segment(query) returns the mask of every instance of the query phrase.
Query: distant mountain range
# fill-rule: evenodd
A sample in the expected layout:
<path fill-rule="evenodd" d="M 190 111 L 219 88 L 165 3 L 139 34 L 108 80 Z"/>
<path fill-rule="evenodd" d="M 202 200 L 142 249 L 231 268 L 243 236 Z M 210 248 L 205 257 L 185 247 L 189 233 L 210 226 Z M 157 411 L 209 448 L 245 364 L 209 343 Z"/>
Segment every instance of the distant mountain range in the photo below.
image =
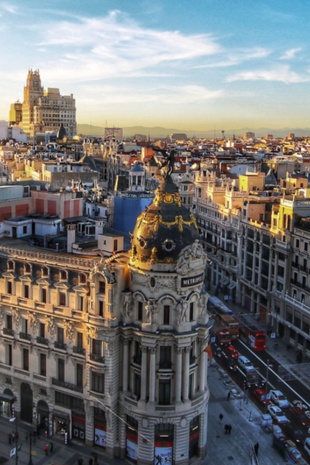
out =
<path fill-rule="evenodd" d="M 131 127 L 126 127 L 122 128 L 124 137 L 131 137 L 137 134 L 148 136 L 152 138 L 159 138 L 168 136 L 174 133 L 185 133 L 190 138 L 196 137 L 197 138 L 222 138 L 222 131 L 208 130 L 203 131 L 201 130 L 182 130 L 175 128 L 153 127 L 133 126 Z M 310 136 L 310 128 L 282 128 L 278 129 L 262 128 L 240 128 L 238 129 L 231 129 L 225 130 L 225 137 L 241 136 L 246 132 L 254 132 L 256 137 L 263 137 L 267 134 L 271 134 L 275 137 L 284 137 L 289 133 L 293 133 L 297 136 L 301 137 L 306 136 Z M 78 134 L 103 137 L 104 133 L 104 127 L 96 126 L 85 124 L 77 124 Z"/>

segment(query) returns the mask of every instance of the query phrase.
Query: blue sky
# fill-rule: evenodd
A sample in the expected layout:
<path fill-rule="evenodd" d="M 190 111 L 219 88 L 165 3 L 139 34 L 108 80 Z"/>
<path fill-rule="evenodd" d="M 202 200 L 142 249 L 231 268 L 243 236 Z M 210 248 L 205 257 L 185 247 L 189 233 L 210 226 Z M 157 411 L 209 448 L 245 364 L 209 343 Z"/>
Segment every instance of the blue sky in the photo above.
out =
<path fill-rule="evenodd" d="M 16 0 L 0 2 L 0 47 L 2 63 L 0 70 L 0 119 L 8 120 L 10 103 L 23 99 L 23 90 L 29 69 L 39 69 L 43 87 L 59 87 L 62 95 L 73 94 L 76 100 L 78 123 L 124 127 L 135 125 L 219 131 L 231 128 L 256 128 L 309 127 L 310 89 L 309 17 L 310 2 L 298 0 L 216 0 L 133 0 L 107 0 Z"/>

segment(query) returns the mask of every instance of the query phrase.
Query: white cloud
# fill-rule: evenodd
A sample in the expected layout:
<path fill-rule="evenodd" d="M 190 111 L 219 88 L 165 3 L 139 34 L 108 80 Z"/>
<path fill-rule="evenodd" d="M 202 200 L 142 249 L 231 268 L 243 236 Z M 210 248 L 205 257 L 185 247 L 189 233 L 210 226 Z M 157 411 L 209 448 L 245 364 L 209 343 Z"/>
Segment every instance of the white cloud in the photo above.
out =
<path fill-rule="evenodd" d="M 296 57 L 296 55 L 303 49 L 299 48 L 293 48 L 285 51 L 284 54 L 279 58 L 282 60 L 290 60 Z"/>
<path fill-rule="evenodd" d="M 282 65 L 269 69 L 265 69 L 248 71 L 244 71 L 233 74 L 227 77 L 226 82 L 241 81 L 271 81 L 282 82 L 287 84 L 291 83 L 295 83 L 310 82 L 310 75 L 303 75 L 299 74 L 292 70 L 287 66 Z"/>
<path fill-rule="evenodd" d="M 8 13 L 15 14 L 18 12 L 18 8 L 13 4 L 11 3 L 7 3 L 3 2 L 5 3 L 0 3 L 0 10 L 4 10 L 3 11 Z"/>

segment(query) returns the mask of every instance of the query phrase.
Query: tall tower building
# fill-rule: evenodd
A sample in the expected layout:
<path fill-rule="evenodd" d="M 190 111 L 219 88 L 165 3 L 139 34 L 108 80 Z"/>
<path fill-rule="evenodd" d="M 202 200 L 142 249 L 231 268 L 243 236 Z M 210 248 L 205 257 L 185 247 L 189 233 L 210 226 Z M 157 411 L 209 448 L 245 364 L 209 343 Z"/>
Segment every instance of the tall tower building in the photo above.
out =
<path fill-rule="evenodd" d="M 40 74 L 38 70 L 29 70 L 28 73 L 26 85 L 24 88 L 24 100 L 22 106 L 22 120 L 21 125 L 24 131 L 32 137 L 38 132 L 53 131 L 57 132 L 62 123 L 70 140 L 76 134 L 76 115 L 75 100 L 72 94 L 69 96 L 61 96 L 58 88 L 49 88 L 46 90 L 42 87 L 41 82 Z"/>

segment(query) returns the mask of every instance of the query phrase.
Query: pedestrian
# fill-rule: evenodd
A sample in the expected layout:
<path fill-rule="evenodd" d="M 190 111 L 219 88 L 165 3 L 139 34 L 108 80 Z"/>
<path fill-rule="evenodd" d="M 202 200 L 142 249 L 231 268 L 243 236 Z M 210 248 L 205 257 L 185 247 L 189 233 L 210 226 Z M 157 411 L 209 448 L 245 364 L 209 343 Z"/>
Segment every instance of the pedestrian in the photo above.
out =
<path fill-rule="evenodd" d="M 227 424 L 226 423 L 224 427 L 225 433 L 226 434 L 228 434 L 229 425 Z"/>
<path fill-rule="evenodd" d="M 228 434 L 231 434 L 232 426 L 230 423 L 228 426 Z"/>
<path fill-rule="evenodd" d="M 90 458 L 89 461 L 89 465 L 93 465 L 93 458 Z"/>
<path fill-rule="evenodd" d="M 10 433 L 9 432 L 8 437 L 9 444 L 12 444 L 12 434 Z"/>
<path fill-rule="evenodd" d="M 98 457 L 97 453 L 94 453 L 94 465 L 97 465 L 98 463 Z"/>
<path fill-rule="evenodd" d="M 15 431 L 13 431 L 11 437 L 12 435 L 12 441 L 14 444 L 15 440 Z"/>
<path fill-rule="evenodd" d="M 25 440 L 27 444 L 29 436 L 28 432 L 26 432 L 25 436 Z"/>
<path fill-rule="evenodd" d="M 259 445 L 258 441 L 254 446 L 254 451 L 256 455 L 257 457 L 258 455 Z"/>
<path fill-rule="evenodd" d="M 231 392 L 229 389 L 227 396 L 227 400 L 230 400 Z"/>
<path fill-rule="evenodd" d="M 83 465 L 83 459 L 81 458 L 79 459 L 78 460 L 78 465 Z"/>
<path fill-rule="evenodd" d="M 221 422 L 223 418 L 223 414 L 221 412 L 219 415 L 219 419 Z"/>
<path fill-rule="evenodd" d="M 44 447 L 45 455 L 47 456 L 48 455 L 49 447 L 47 443 Z"/>
<path fill-rule="evenodd" d="M 53 453 L 53 451 L 54 445 L 52 441 L 50 443 L 50 452 Z"/>

